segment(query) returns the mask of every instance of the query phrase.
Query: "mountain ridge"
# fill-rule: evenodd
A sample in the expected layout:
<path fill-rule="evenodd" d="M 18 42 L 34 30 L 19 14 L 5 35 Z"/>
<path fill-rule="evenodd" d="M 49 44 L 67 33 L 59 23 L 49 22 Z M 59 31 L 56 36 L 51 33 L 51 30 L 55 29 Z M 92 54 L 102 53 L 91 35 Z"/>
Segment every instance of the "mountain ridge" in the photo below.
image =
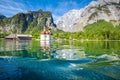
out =
<path fill-rule="evenodd" d="M 115 25 L 119 25 L 120 23 L 120 2 L 119 0 L 113 1 L 115 0 L 101 0 L 97 1 L 94 1 L 90 3 L 90 4 L 83 8 L 79 10 L 72 10 L 67 13 L 66 13 L 61 17 L 57 20 L 55 22 L 57 26 L 57 28 L 66 32 L 72 32 L 83 31 L 85 26 L 86 26 L 93 23 L 97 22 L 99 20 L 104 20 L 110 22 L 110 21 Z"/>
<path fill-rule="evenodd" d="M 7 18 L 6 17 L 1 19 L 0 22 L 0 29 L 1 33 L 24 33 L 33 34 L 37 34 L 41 32 L 39 31 L 42 31 L 44 26 L 48 27 L 55 28 L 55 23 L 54 25 L 53 18 L 51 12 L 47 11 L 37 10 L 39 11 L 29 11 L 26 13 L 19 13 L 11 17 Z"/>
<path fill-rule="evenodd" d="M 5 18 L 7 17 L 1 14 L 0 15 L 0 20 L 4 19 Z"/>

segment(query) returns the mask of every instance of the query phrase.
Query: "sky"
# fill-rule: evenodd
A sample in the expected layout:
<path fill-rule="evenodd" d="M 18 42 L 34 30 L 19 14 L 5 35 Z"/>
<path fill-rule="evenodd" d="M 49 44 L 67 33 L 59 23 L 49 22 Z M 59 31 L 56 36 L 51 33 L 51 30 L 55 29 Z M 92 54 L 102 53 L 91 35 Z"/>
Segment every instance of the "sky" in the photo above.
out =
<path fill-rule="evenodd" d="M 27 13 L 25 12 L 32 11 L 36 11 L 40 9 L 42 9 L 44 11 L 51 11 L 52 15 L 55 21 L 57 19 L 65 13 L 73 9 L 78 9 L 82 8 L 86 6 L 92 1 L 97 1 L 95 0 L 0 0 L 0 14 L 2 14 L 6 16 L 6 17 L 10 17 L 20 12 Z"/>

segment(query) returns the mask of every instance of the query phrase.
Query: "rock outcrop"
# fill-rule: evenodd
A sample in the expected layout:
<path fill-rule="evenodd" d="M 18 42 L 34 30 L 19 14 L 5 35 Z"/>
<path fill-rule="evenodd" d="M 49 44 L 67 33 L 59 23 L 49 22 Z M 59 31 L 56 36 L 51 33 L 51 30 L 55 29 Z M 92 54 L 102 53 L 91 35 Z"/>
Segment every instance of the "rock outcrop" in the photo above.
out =
<path fill-rule="evenodd" d="M 45 12 L 41 10 L 37 10 L 39 11 L 30 11 L 26 13 L 19 13 L 13 16 L 14 17 L 6 18 L 2 18 L 2 20 L 0 20 L 0 31 L 4 33 L 6 32 L 9 33 L 32 33 L 30 34 L 35 33 L 39 33 L 42 29 L 43 31 L 43 27 L 45 26 L 53 28 L 55 27 L 55 24 L 54 24 L 51 12 Z"/>
<path fill-rule="evenodd" d="M 57 26 L 58 29 L 68 32 L 72 32 L 83 31 L 85 26 L 89 24 L 91 24 L 97 22 L 99 20 L 104 20 L 110 22 L 110 21 L 114 23 L 115 25 L 120 24 L 120 0 L 100 0 L 96 2 L 96 1 L 91 2 L 89 5 L 84 8 L 83 8 L 79 10 L 72 10 L 67 13 L 66 13 L 61 17 L 57 20 L 55 22 Z"/>
<path fill-rule="evenodd" d="M 0 20 L 4 19 L 5 18 L 6 18 L 4 15 L 0 14 Z"/>

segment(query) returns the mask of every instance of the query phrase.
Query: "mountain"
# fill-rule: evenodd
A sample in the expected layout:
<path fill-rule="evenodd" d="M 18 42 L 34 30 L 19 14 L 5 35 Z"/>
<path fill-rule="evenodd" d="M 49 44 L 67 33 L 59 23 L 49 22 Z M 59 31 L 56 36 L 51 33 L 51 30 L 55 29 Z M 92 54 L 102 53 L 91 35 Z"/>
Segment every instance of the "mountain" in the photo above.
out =
<path fill-rule="evenodd" d="M 4 15 L 0 14 L 0 20 L 4 19 L 5 18 L 6 18 Z"/>
<path fill-rule="evenodd" d="M 4 18 L 2 17 L 1 21 L 0 19 L 0 29 L 1 33 L 27 33 L 34 34 L 38 33 L 37 34 L 42 30 L 43 30 L 44 25 L 45 26 L 53 28 L 55 27 L 55 24 L 54 24 L 51 12 L 45 11 L 47 12 L 41 11 L 43 10 L 40 10 L 36 11 L 30 11 L 26 13 L 19 13 L 9 18 Z"/>
<path fill-rule="evenodd" d="M 72 10 L 66 13 L 61 17 L 57 20 L 56 19 L 55 23 L 57 26 L 57 28 L 66 32 L 72 32 L 83 31 L 85 26 L 90 25 L 88 24 L 92 24 L 99 21 L 100 20 L 105 20 L 105 21 L 113 23 L 113 25 L 119 25 L 120 23 L 120 0 L 97 0 L 99 1 L 94 1 L 92 2 L 87 6 L 79 10 Z"/>

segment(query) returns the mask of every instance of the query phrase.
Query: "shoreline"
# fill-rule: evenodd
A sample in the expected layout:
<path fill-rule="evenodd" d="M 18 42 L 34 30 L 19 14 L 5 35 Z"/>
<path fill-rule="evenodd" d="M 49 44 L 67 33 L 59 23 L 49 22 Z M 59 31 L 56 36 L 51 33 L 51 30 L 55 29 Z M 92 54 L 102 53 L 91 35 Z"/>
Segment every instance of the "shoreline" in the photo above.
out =
<path fill-rule="evenodd" d="M 120 41 L 120 40 L 95 40 L 83 39 L 77 40 L 79 39 L 63 39 L 57 38 L 59 39 L 54 39 L 54 41 Z M 41 39 L 32 38 L 32 40 L 39 40 Z M 1 39 L 6 39 L 4 38 L 0 38 Z"/>
<path fill-rule="evenodd" d="M 88 40 L 80 39 L 82 40 L 74 39 L 55 39 L 55 41 L 84 41 L 82 42 L 87 41 L 120 41 L 120 40 Z"/>

